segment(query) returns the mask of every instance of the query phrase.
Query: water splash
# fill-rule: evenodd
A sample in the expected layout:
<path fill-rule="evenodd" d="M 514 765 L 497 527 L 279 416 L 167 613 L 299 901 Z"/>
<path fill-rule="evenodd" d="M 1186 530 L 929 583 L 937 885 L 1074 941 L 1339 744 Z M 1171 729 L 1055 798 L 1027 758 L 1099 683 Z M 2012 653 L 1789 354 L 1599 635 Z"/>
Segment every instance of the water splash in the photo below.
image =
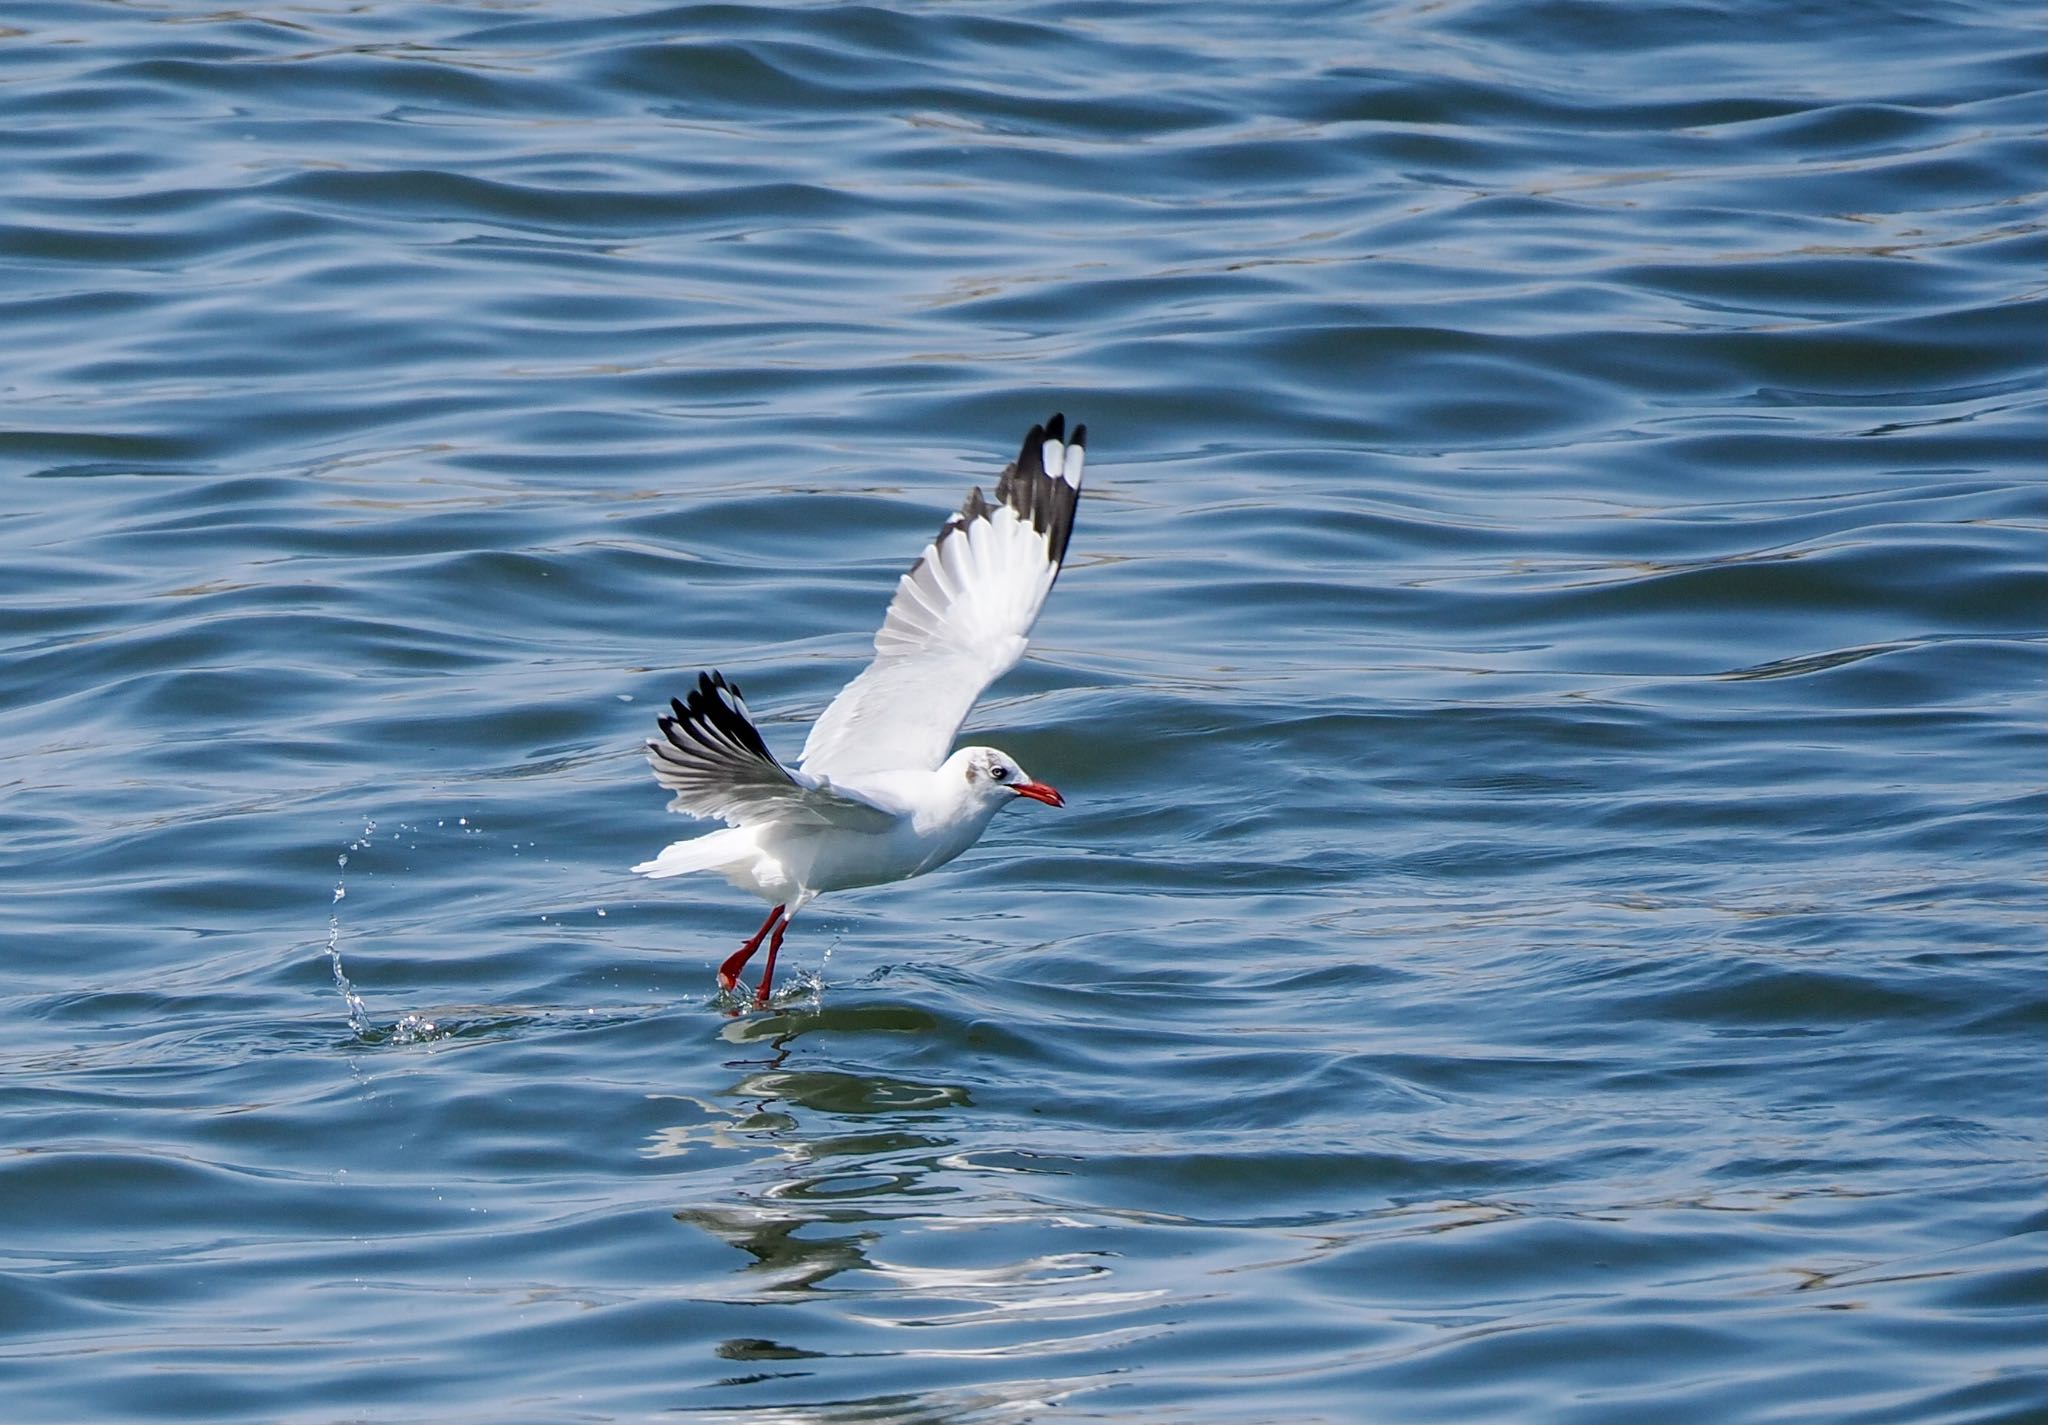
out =
<path fill-rule="evenodd" d="M 447 1031 L 430 1017 L 416 1013 L 409 1012 L 400 1018 L 389 1034 L 388 1043 L 403 1046 L 427 1043 L 442 1037 Z"/>
<path fill-rule="evenodd" d="M 818 967 L 808 970 L 793 966 L 786 966 L 765 1007 L 756 1002 L 753 991 L 744 981 L 732 991 L 718 991 L 711 1002 L 726 1007 L 728 1014 L 782 1014 L 794 1012 L 817 1012 L 824 1008 L 827 984 L 826 973 L 833 951 L 841 941 L 836 937 L 825 949 Z"/>
<path fill-rule="evenodd" d="M 370 1039 L 371 1033 L 366 1006 L 346 974 L 340 950 L 339 902 L 346 896 L 345 878 L 339 873 L 332 897 L 327 951 L 334 983 L 343 997 L 350 1031 L 360 1041 Z M 339 870 L 345 874 L 351 853 L 367 848 L 377 825 L 373 819 L 366 819 L 360 836 L 338 855 L 337 862 Z"/>

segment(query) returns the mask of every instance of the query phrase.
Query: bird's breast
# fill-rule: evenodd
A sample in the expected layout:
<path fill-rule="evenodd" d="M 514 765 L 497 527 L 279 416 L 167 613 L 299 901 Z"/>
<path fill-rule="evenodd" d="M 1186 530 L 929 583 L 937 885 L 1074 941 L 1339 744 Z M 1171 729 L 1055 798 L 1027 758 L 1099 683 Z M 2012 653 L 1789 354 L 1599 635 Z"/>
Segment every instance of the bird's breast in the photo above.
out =
<path fill-rule="evenodd" d="M 803 844 L 789 847 L 781 854 L 785 863 L 800 863 L 799 880 L 816 891 L 841 890 L 901 880 L 932 870 L 956 857 L 976 841 L 988 822 L 987 816 L 918 818 L 907 816 L 894 828 L 874 834 L 832 832 L 806 837 Z"/>

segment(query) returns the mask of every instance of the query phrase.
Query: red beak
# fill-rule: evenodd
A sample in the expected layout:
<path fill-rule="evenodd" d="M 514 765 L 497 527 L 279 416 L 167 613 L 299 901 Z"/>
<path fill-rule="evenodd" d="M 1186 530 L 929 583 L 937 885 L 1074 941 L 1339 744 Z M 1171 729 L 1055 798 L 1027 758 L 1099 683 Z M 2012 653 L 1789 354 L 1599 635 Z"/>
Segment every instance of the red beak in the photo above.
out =
<path fill-rule="evenodd" d="M 1012 789 L 1018 796 L 1030 798 L 1056 808 L 1064 806 L 1064 799 L 1058 791 L 1049 785 L 1035 782 L 1022 782 L 1014 785 Z"/>

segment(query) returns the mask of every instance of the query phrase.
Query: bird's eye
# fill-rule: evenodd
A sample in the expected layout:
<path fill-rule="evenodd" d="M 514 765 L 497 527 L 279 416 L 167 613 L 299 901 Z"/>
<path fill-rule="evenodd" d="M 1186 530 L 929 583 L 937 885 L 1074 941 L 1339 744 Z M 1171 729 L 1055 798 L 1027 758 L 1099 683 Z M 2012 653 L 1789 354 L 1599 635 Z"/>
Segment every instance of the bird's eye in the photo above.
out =
<path fill-rule="evenodd" d="M 1002 782 L 1007 780 L 1010 774 L 1008 768 L 997 764 L 992 770 L 991 773 L 992 778 L 998 782 Z"/>

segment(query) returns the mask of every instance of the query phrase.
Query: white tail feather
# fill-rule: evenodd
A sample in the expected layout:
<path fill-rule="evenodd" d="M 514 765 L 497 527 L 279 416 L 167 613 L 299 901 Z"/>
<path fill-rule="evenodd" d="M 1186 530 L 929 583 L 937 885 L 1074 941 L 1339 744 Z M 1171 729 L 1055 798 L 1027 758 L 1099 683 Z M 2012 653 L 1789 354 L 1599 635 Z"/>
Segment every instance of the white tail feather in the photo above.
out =
<path fill-rule="evenodd" d="M 758 854 L 753 832 L 743 828 L 731 828 L 671 843 L 652 859 L 633 866 L 632 871 L 657 879 L 666 878 L 707 870 L 722 870 L 736 863 L 748 860 Z"/>

